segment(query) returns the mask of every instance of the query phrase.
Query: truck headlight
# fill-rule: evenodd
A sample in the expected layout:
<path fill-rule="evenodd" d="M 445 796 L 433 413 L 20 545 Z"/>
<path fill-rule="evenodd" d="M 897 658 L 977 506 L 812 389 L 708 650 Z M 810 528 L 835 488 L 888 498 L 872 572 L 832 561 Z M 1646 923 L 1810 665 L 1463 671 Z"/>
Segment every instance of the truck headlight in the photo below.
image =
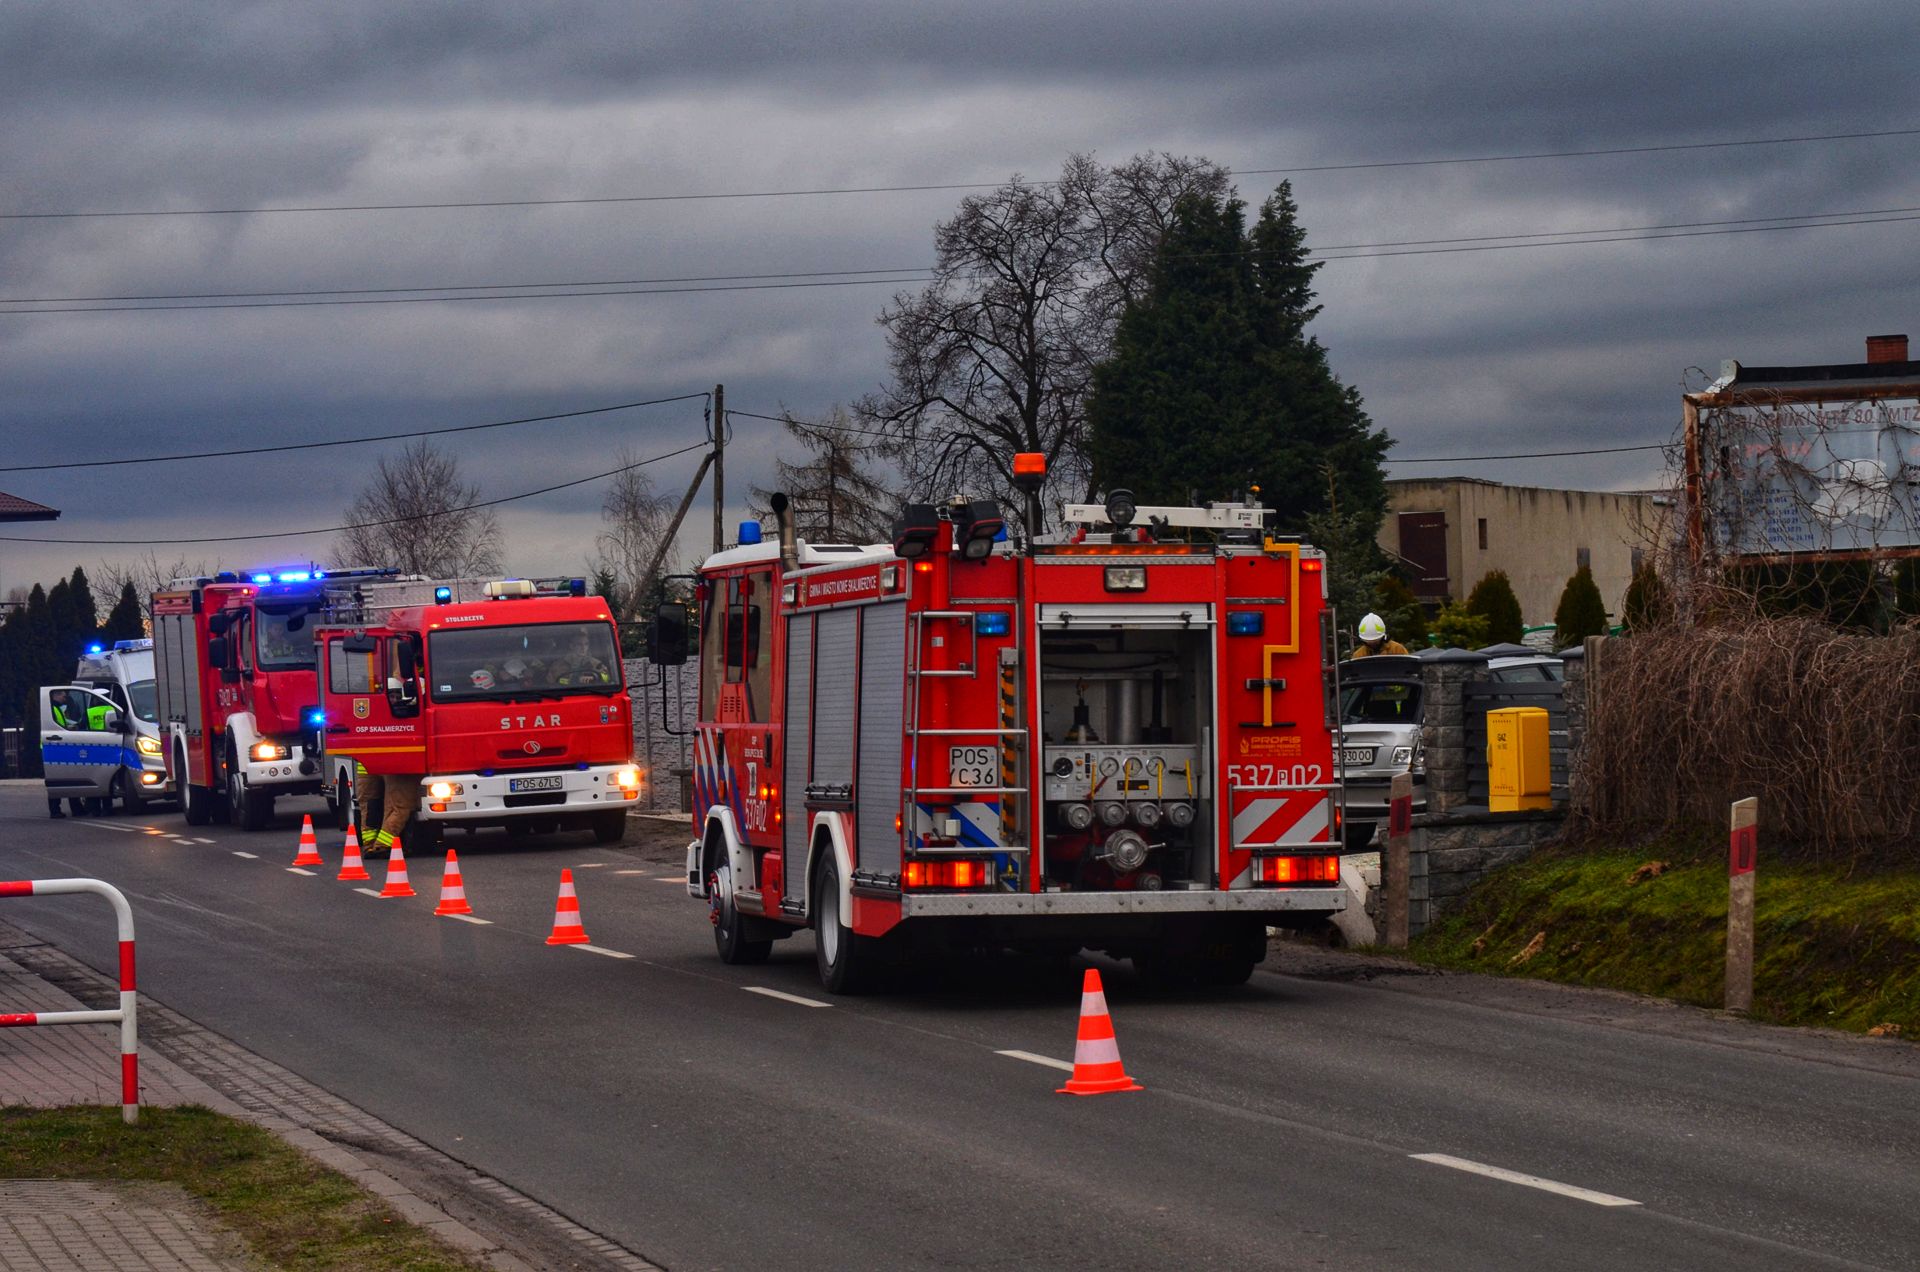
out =
<path fill-rule="evenodd" d="M 250 749 L 249 754 L 254 761 L 274 761 L 288 758 L 289 751 L 286 746 L 268 741 L 262 741 L 254 744 Z"/>
<path fill-rule="evenodd" d="M 623 789 L 637 789 L 640 784 L 640 774 L 636 767 L 626 767 L 618 770 L 611 776 L 611 780 L 616 787 Z"/>
<path fill-rule="evenodd" d="M 437 781 L 430 784 L 429 793 L 432 798 L 438 800 L 445 800 L 461 792 L 462 787 L 458 784 L 444 781 Z"/>
<path fill-rule="evenodd" d="M 157 756 L 162 754 L 162 748 L 157 738 L 146 736 L 140 736 L 136 741 L 136 748 L 139 754 Z"/>

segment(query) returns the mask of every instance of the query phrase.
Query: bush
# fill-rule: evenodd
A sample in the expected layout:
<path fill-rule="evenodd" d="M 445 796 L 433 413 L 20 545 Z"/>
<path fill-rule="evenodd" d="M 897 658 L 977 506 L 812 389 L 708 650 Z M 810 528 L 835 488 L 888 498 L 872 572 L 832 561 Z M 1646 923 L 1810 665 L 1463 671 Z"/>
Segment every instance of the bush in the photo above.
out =
<path fill-rule="evenodd" d="M 1672 620 L 1671 599 L 1663 582 L 1651 564 L 1645 564 L 1635 573 L 1623 600 L 1621 614 L 1622 625 L 1628 633 L 1641 632 L 1664 625 Z"/>
<path fill-rule="evenodd" d="M 1386 624 L 1389 638 L 1414 651 L 1427 644 L 1428 616 L 1407 584 L 1395 574 L 1385 573 L 1375 585 L 1375 610 Z"/>
<path fill-rule="evenodd" d="M 1466 649 L 1477 649 L 1489 643 L 1487 638 L 1488 624 L 1484 616 L 1471 613 L 1460 602 L 1450 602 L 1439 611 L 1432 623 L 1433 643 L 1440 648 L 1454 647 Z"/>
<path fill-rule="evenodd" d="M 1484 617 L 1487 621 L 1487 643 L 1520 643 L 1524 634 L 1522 611 L 1507 574 L 1501 570 L 1492 570 L 1475 585 L 1464 604 L 1467 612 Z"/>
<path fill-rule="evenodd" d="M 1604 603 L 1588 567 L 1581 566 L 1569 580 L 1559 600 L 1554 616 L 1557 644 L 1561 649 L 1578 644 L 1588 637 L 1607 634 L 1608 623 Z"/>

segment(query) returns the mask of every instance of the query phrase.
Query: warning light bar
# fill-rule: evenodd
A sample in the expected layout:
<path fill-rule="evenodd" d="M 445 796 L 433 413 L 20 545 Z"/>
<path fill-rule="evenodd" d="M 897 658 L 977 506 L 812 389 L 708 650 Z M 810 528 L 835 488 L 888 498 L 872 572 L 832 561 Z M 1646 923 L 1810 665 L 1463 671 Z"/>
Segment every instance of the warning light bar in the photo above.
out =
<path fill-rule="evenodd" d="M 1315 855 L 1311 856 L 1270 856 L 1258 858 L 1256 862 L 1256 878 L 1258 883 L 1287 885 L 1294 884 L 1335 884 L 1339 882 L 1339 857 L 1335 855 Z"/>
<path fill-rule="evenodd" d="M 906 888 L 976 888 L 986 886 L 990 880 L 988 865 L 984 860 L 909 861 L 904 865 L 903 882 Z"/>

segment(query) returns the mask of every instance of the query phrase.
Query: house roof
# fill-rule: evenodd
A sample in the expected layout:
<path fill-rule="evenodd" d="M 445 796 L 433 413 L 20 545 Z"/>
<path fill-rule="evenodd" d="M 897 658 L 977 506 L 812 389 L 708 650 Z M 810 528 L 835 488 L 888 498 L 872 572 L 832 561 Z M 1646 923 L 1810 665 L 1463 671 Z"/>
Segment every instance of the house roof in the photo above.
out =
<path fill-rule="evenodd" d="M 13 522 L 57 519 L 60 515 L 60 510 L 0 491 L 0 522 Z"/>
<path fill-rule="evenodd" d="M 1772 367 L 1752 366 L 1729 360 L 1724 362 L 1720 379 L 1708 389 L 1708 393 L 1758 388 L 1770 391 L 1811 390 L 1829 387 L 1844 390 L 1896 390 L 1920 383 L 1920 361 L 1905 361 Z"/>

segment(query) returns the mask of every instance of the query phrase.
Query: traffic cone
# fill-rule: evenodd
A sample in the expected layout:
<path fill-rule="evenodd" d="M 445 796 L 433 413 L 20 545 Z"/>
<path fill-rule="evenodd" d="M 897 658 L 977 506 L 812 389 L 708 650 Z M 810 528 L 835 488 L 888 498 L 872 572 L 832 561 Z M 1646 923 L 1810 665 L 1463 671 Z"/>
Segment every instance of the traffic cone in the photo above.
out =
<path fill-rule="evenodd" d="M 365 868 L 355 826 L 350 824 L 347 830 L 341 869 L 336 877 L 336 881 L 369 881 L 371 877 Z"/>
<path fill-rule="evenodd" d="M 553 930 L 546 943 L 550 945 L 581 944 L 589 943 L 589 939 L 581 924 L 579 905 L 570 868 L 563 868 L 557 901 Z"/>
<path fill-rule="evenodd" d="M 1073 1073 L 1065 1086 L 1056 1093 L 1091 1095 L 1144 1089 L 1126 1074 L 1122 1065 L 1098 969 L 1088 968 L 1085 973 Z"/>
<path fill-rule="evenodd" d="M 317 841 L 310 814 L 305 816 L 299 838 L 297 855 L 290 865 L 294 867 L 318 866 L 325 865 L 317 849 Z"/>
<path fill-rule="evenodd" d="M 393 841 L 385 882 L 380 894 L 381 898 L 400 897 L 411 897 L 417 895 L 410 885 L 400 839 L 396 837 Z"/>
<path fill-rule="evenodd" d="M 436 916 L 472 914 L 472 910 L 466 898 L 461 872 L 455 851 L 449 847 L 446 854 L 439 902 L 434 912 Z"/>

